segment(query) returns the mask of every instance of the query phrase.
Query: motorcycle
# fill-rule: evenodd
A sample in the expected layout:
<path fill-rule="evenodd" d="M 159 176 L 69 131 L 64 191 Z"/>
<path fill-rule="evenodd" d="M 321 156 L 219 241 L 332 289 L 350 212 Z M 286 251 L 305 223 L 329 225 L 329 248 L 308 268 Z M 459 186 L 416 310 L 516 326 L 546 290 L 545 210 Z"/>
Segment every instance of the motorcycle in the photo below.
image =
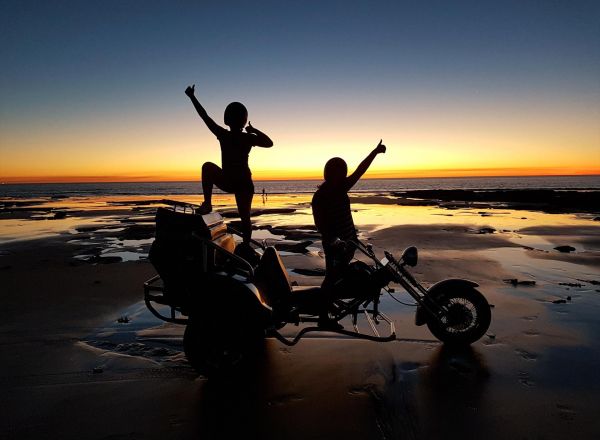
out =
<path fill-rule="evenodd" d="M 486 298 L 477 289 L 478 283 L 462 279 L 446 279 L 426 288 L 414 278 L 408 269 L 418 264 L 417 247 L 409 247 L 398 257 L 384 250 L 384 258 L 377 258 L 372 246 L 358 240 L 348 244 L 364 255 L 369 264 L 359 260 L 350 263 L 326 294 L 321 286 L 293 286 L 279 254 L 275 247 L 252 241 L 257 249 L 249 253 L 247 247 L 236 244 L 234 236 L 240 233 L 227 225 L 218 213 L 199 215 L 194 213 L 195 205 L 165 200 L 172 208 L 158 208 L 156 218 L 156 237 L 148 256 L 159 274 L 144 282 L 144 297 L 147 308 L 158 318 L 168 322 L 186 325 L 183 340 L 185 354 L 192 366 L 200 373 L 208 376 L 229 371 L 261 351 L 265 338 L 271 337 L 288 346 L 296 345 L 306 334 L 313 332 L 332 332 L 351 337 L 386 343 L 396 339 L 394 322 L 380 308 L 382 295 L 395 293 L 390 284 L 398 284 L 416 301 L 415 325 L 426 325 L 436 338 L 448 345 L 466 345 L 476 342 L 486 333 L 491 321 L 491 310 Z M 338 323 L 346 318 L 350 319 L 353 330 L 319 323 L 326 297 L 330 322 Z M 280 330 L 291 324 L 303 327 L 292 337 L 285 337 Z M 359 320 L 363 315 L 371 333 L 360 331 Z M 387 330 L 383 336 L 378 329 L 383 323 Z M 160 310 L 161 306 L 169 310 L 168 314 Z"/>

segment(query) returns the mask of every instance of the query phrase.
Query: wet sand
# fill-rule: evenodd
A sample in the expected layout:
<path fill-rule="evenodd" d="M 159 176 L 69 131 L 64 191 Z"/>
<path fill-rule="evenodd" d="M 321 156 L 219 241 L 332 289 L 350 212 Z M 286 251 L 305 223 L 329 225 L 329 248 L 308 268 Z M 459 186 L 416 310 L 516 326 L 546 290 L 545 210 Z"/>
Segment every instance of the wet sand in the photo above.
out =
<path fill-rule="evenodd" d="M 451 276 L 475 280 L 493 305 L 490 332 L 469 349 L 451 351 L 436 341 L 425 327 L 414 327 L 414 308 L 385 297 L 381 306 L 395 321 L 399 340 L 389 343 L 374 343 L 332 336 L 308 338 L 291 348 L 269 339 L 265 353 L 235 377 L 208 381 L 191 370 L 182 353 L 180 326 L 162 324 L 144 309 L 141 284 L 155 272 L 145 257 L 152 238 L 152 214 L 159 201 L 148 198 L 86 201 L 62 200 L 33 204 L 37 211 L 7 211 L 0 214 L 3 229 L 0 246 L 0 283 L 4 305 L 0 311 L 2 411 L 0 434 L 1 438 L 227 438 L 242 433 L 245 438 L 277 439 L 350 438 L 364 439 L 511 438 L 594 438 L 600 428 L 596 415 L 600 410 L 600 380 L 595 372 L 600 366 L 600 263 L 600 224 L 589 217 L 567 214 L 548 214 L 537 211 L 483 208 L 444 209 L 437 206 L 400 206 L 377 195 L 354 204 L 356 225 L 380 254 L 383 248 L 399 254 L 406 245 L 418 245 L 421 258 L 413 273 L 427 285 Z M 285 263 L 297 284 L 320 284 L 321 277 L 295 273 L 294 268 L 318 275 L 324 264 L 306 196 L 290 197 L 272 195 L 267 205 L 256 204 L 262 215 L 255 217 L 255 238 L 290 246 L 282 254 Z M 217 209 L 231 210 L 232 200 L 222 196 L 217 199 Z M 554 246 L 571 245 L 576 251 L 561 254 Z M 394 296 L 410 304 L 411 298 L 397 290 Z M 297 249 L 293 245 L 302 241 L 313 241 Z M 293 335 L 297 328 L 288 325 L 286 334 Z"/>

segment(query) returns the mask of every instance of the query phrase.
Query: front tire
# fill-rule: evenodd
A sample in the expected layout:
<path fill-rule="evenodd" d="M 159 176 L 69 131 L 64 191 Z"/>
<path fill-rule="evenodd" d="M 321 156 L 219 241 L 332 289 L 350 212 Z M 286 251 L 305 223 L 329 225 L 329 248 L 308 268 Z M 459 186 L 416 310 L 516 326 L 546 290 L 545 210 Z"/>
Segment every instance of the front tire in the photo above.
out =
<path fill-rule="evenodd" d="M 446 312 L 439 317 L 428 316 L 427 325 L 432 334 L 442 342 L 452 345 L 469 345 L 480 339 L 487 331 L 491 322 L 491 312 L 489 304 L 484 296 L 474 288 L 449 289 L 437 295 L 433 301 Z"/>

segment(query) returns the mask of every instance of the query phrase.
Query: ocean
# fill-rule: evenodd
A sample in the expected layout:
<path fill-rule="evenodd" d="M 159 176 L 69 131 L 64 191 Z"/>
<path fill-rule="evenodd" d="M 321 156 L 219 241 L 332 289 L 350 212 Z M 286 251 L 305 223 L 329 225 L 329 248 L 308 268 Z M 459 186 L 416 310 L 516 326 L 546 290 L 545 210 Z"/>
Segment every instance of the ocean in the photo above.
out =
<path fill-rule="evenodd" d="M 407 190 L 432 189 L 477 189 L 482 190 L 505 189 L 539 189 L 600 190 L 600 175 L 590 175 L 586 176 L 548 176 L 502 177 L 420 178 L 380 179 L 366 179 L 359 181 L 351 192 L 386 192 Z M 136 182 L 88 183 L 2 184 L 0 188 L 0 198 L 30 198 L 47 197 L 52 198 L 133 195 L 181 195 L 198 194 L 202 193 L 200 182 L 188 182 Z M 316 180 L 280 180 L 276 181 L 255 181 L 255 190 L 258 195 L 264 190 L 269 194 L 304 193 L 313 193 L 322 181 Z"/>

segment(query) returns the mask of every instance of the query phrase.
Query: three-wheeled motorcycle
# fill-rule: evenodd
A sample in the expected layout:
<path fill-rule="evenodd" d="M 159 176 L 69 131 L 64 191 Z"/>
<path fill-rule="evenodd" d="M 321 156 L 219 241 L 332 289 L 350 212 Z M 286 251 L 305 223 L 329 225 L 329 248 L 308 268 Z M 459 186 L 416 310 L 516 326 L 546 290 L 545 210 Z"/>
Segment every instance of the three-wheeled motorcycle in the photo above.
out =
<path fill-rule="evenodd" d="M 398 284 L 417 302 L 415 325 L 427 325 L 434 337 L 447 344 L 462 345 L 474 343 L 486 333 L 491 321 L 490 306 L 473 281 L 459 279 L 444 279 L 426 290 L 411 274 L 408 268 L 417 265 L 418 255 L 416 247 L 409 247 L 398 258 L 386 251 L 383 258 L 378 259 L 371 246 L 358 241 L 350 244 L 365 256 L 369 264 L 359 260 L 353 261 L 325 295 L 320 287 L 293 286 L 276 248 L 253 241 L 256 248 L 250 255 L 247 247 L 237 245 L 234 236 L 240 234 L 226 224 L 217 212 L 204 215 L 195 214 L 196 205 L 165 200 L 170 207 L 159 207 L 156 214 L 156 235 L 148 257 L 159 274 L 144 282 L 144 296 L 147 307 L 157 317 L 168 322 L 186 325 L 183 342 L 187 359 L 199 373 L 206 375 L 227 371 L 239 365 L 248 357 L 259 352 L 266 337 L 273 337 L 287 345 L 295 345 L 309 332 L 329 331 L 352 337 L 382 342 L 396 340 L 394 322 L 379 308 L 382 295 L 393 292 L 389 284 Z M 330 318 L 334 323 L 348 317 L 353 329 L 319 325 L 319 315 L 323 310 L 325 297 Z M 280 331 L 287 324 L 301 326 L 294 337 L 284 337 Z M 359 330 L 359 317 L 363 317 L 371 333 Z M 381 324 L 387 329 L 383 336 L 379 330 Z"/>

